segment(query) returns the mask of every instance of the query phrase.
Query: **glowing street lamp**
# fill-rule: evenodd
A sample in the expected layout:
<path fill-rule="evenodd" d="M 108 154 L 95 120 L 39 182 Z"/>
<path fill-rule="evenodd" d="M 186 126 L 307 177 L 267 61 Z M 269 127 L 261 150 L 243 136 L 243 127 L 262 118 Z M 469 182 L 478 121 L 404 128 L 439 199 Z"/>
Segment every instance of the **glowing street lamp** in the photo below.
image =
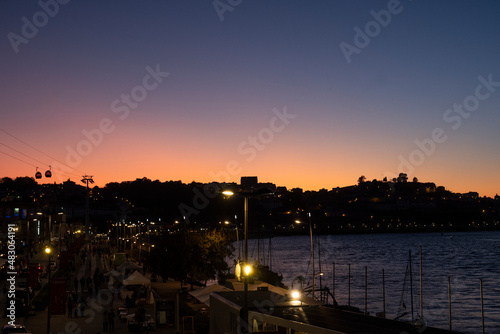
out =
<path fill-rule="evenodd" d="M 233 196 L 234 194 L 234 192 L 230 190 L 226 190 L 222 191 L 222 194 L 228 196 Z"/>
<path fill-rule="evenodd" d="M 247 264 L 246 266 L 245 264 L 244 270 L 245 276 L 248 277 L 250 276 L 253 270 L 251 266 Z"/>
<path fill-rule="evenodd" d="M 248 261 L 248 195 L 245 193 L 243 193 L 244 201 L 244 266 L 243 270 L 245 274 L 244 279 L 244 299 L 243 304 L 244 302 L 243 310 L 242 314 L 243 318 L 242 320 L 245 327 L 242 327 L 245 333 L 249 333 L 248 314 L 248 277 L 247 270 L 249 274 L 251 271 L 251 267 L 249 270 Z M 221 193 L 224 195 L 230 197 L 234 195 L 234 192 L 230 190 L 225 190 Z"/>
<path fill-rule="evenodd" d="M 291 305 L 298 306 L 302 306 L 301 293 L 297 290 L 292 290 L 291 293 Z"/>
<path fill-rule="evenodd" d="M 250 330 L 248 320 L 248 287 L 249 275 L 251 274 L 252 270 L 251 266 L 248 265 L 248 200 L 250 196 L 256 196 L 262 195 L 271 194 L 272 192 L 266 189 L 262 189 L 255 193 L 245 191 L 241 191 L 237 193 L 238 195 L 243 196 L 244 200 L 244 265 L 243 272 L 245 273 L 244 280 L 244 305 L 242 315 L 242 320 L 245 327 L 241 327 L 245 333 L 249 333 Z M 222 194 L 229 197 L 230 197 L 236 194 L 230 189 L 222 190 Z"/>

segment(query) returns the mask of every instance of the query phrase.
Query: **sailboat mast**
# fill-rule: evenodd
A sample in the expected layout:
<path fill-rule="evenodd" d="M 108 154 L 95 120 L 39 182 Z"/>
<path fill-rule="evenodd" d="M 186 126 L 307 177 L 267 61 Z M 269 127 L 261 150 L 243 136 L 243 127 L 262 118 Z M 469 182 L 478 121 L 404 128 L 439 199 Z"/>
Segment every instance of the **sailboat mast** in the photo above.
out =
<path fill-rule="evenodd" d="M 235 215 L 236 234 L 237 241 L 238 255 L 238 263 L 240 262 L 241 258 L 240 246 L 239 239 L 239 231 L 238 226 L 237 215 Z"/>
<path fill-rule="evenodd" d="M 315 299 L 315 280 L 314 255 L 313 233 L 313 230 L 311 218 L 311 214 L 310 212 L 308 213 L 309 221 L 310 232 L 311 248 L 312 268 L 312 298 Z"/>
<path fill-rule="evenodd" d="M 411 253 L 411 248 L 409 251 L 409 260 L 410 278 L 410 287 L 411 305 L 411 311 L 412 323 L 414 320 L 414 314 L 413 295 L 413 289 L 412 272 Z"/>
<path fill-rule="evenodd" d="M 320 302 L 323 303 L 323 299 L 322 282 L 322 277 L 321 258 L 321 253 L 320 238 L 318 234 L 317 236 L 318 254 L 318 263 L 319 271 L 320 289 Z"/>
<path fill-rule="evenodd" d="M 259 234 L 257 240 L 257 263 L 260 264 L 260 244 L 261 234 L 259 230 Z"/>
<path fill-rule="evenodd" d="M 422 280 L 423 273 L 422 268 L 422 247 L 420 244 L 420 318 L 423 322 L 423 293 L 422 289 L 423 285 Z"/>
<path fill-rule="evenodd" d="M 268 249 L 269 257 L 269 268 L 272 272 L 272 254 L 271 249 L 272 251 L 271 242 L 272 238 L 270 236 L 269 241 Z"/>

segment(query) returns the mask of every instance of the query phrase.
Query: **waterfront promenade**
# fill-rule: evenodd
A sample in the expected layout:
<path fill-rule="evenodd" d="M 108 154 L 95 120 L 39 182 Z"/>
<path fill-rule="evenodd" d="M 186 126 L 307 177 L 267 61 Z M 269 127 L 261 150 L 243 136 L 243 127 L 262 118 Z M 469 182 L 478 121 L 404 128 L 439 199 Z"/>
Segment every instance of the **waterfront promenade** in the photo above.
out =
<path fill-rule="evenodd" d="M 75 258 L 75 270 L 71 271 L 67 283 L 67 292 L 64 298 L 68 299 L 72 294 L 77 296 L 77 300 L 84 302 L 83 314 L 79 311 L 75 314 L 75 307 L 72 311 L 72 314 L 68 314 L 67 306 L 64 315 L 51 315 L 50 320 L 50 333 L 56 334 L 65 333 L 69 334 L 90 333 L 122 333 L 128 331 L 125 321 L 120 319 L 117 313 L 118 306 L 126 304 L 120 298 L 118 291 L 105 281 L 100 282 L 97 290 L 90 291 L 87 284 L 80 284 L 80 280 L 87 282 L 87 278 L 92 278 L 96 269 L 104 273 L 110 270 L 109 265 L 109 257 L 107 252 L 98 253 L 92 250 L 91 244 L 86 243 Z M 38 334 L 47 334 L 47 309 L 40 311 L 36 311 L 30 315 L 16 318 L 16 324 L 24 325 L 29 331 Z M 105 330 L 105 311 L 114 313 L 114 330 Z M 49 261 L 42 251 L 38 251 L 31 262 L 39 262 L 45 267 Z M 1 295 L 0 301 L 2 308 L 0 322 L 0 327 L 6 325 L 9 319 L 4 317 L 5 294 Z M 147 304 L 143 306 L 147 314 L 154 314 L 154 306 Z M 162 328 L 161 333 L 176 333 L 173 328 L 166 329 Z M 48 278 L 42 278 L 42 285 L 47 284 Z M 75 278 L 79 282 L 75 291 Z M 90 286 L 94 287 L 93 280 Z M 2 282 L 2 290 L 5 282 Z"/>
<path fill-rule="evenodd" d="M 116 289 L 107 282 L 101 282 L 97 290 L 90 292 L 87 286 L 78 283 L 75 290 L 74 282 L 91 277 L 97 268 L 102 272 L 110 271 L 108 252 L 97 253 L 92 251 L 90 244 L 85 244 L 75 259 L 74 271 L 71 271 L 68 280 L 66 297 L 76 292 L 78 300 L 84 300 L 86 304 L 82 315 L 68 314 L 67 309 L 64 315 L 51 316 L 50 333 L 65 333 L 69 334 L 92 333 L 119 333 L 128 332 L 126 323 L 120 320 L 117 314 L 117 307 L 126 303 L 120 299 Z M 416 329 L 401 323 L 333 309 L 324 309 L 320 311 L 316 308 L 305 309 L 291 319 L 290 310 L 285 314 L 280 314 L 279 310 L 275 310 L 276 316 L 286 320 L 314 324 L 319 327 L 323 327 L 343 333 L 349 333 L 355 330 L 363 330 L 367 333 L 398 333 L 402 331 L 409 333 L 420 333 L 419 329 Z M 31 332 L 41 334 L 47 334 L 47 310 L 37 311 L 33 315 L 16 319 L 16 324 L 23 324 Z M 174 298 L 179 288 L 179 282 L 170 281 L 166 283 L 153 283 L 153 288 L 157 294 L 164 298 Z M 114 330 L 105 330 L 103 324 L 105 311 L 111 311 L 115 312 L 114 325 Z M 33 260 L 42 263 L 45 267 L 47 263 L 43 253 L 39 251 L 37 256 Z M 175 328 L 161 328 L 150 330 L 155 332 L 170 333 L 176 333 Z M 430 328 L 426 328 L 424 333 L 451 333 L 449 331 Z M 154 305 L 144 305 L 146 313 L 154 315 Z M 0 324 L 5 325 L 9 319 L 2 318 Z M 2 296 L 1 304 L 5 306 L 5 297 Z M 42 283 L 46 284 L 48 279 L 43 279 Z"/>

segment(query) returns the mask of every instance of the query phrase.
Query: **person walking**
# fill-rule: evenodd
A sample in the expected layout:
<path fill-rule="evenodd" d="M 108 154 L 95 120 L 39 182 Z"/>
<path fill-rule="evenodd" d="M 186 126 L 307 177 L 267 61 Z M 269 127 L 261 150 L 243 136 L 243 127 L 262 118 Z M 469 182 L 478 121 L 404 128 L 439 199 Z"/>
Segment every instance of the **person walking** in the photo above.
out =
<path fill-rule="evenodd" d="M 86 282 L 87 286 L 87 290 L 90 290 L 92 285 L 92 280 L 90 276 L 88 278 L 87 276 Z"/>
<path fill-rule="evenodd" d="M 82 293 L 84 292 L 85 280 L 86 279 L 82 276 L 80 279 L 80 288 Z"/>
<path fill-rule="evenodd" d="M 85 305 L 83 300 L 81 300 L 79 305 L 80 315 L 82 317 L 84 317 L 84 313 Z"/>
<path fill-rule="evenodd" d="M 71 296 L 69 296 L 68 299 L 67 303 L 68 313 L 68 317 L 70 318 L 72 317 L 73 305 L 73 301 Z"/>
<path fill-rule="evenodd" d="M 77 318 L 78 318 L 80 306 L 80 302 L 76 302 L 75 304 L 74 302 L 74 317 Z"/>
<path fill-rule="evenodd" d="M 114 319 L 115 315 L 113 310 L 111 309 L 108 313 L 108 328 L 109 332 L 114 332 Z"/>
<path fill-rule="evenodd" d="M 108 319 L 108 312 L 106 309 L 103 313 L 102 326 L 103 324 L 103 332 L 106 333 L 108 332 L 108 326 L 109 328 L 108 324 L 109 320 Z"/>
<path fill-rule="evenodd" d="M 131 300 L 128 294 L 127 295 L 125 301 L 125 306 L 127 310 L 128 313 L 130 313 L 132 308 L 131 301 Z"/>

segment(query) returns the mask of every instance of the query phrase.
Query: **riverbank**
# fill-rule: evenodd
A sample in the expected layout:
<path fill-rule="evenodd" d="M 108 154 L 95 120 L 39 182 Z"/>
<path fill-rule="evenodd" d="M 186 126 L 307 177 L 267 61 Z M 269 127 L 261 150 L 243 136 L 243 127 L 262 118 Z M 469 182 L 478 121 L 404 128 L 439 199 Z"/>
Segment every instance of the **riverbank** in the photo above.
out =
<path fill-rule="evenodd" d="M 404 310 L 403 303 L 409 313 L 411 305 L 409 276 L 406 280 L 406 290 L 403 294 L 410 249 L 412 254 L 413 278 L 414 314 L 420 313 L 420 305 L 419 250 L 422 245 L 422 269 L 423 273 L 422 288 L 422 311 L 428 325 L 445 329 L 449 329 L 448 302 L 448 277 L 450 277 L 452 316 L 453 328 L 468 333 L 480 332 L 481 318 L 480 279 L 483 286 L 486 332 L 500 332 L 500 306 L 496 301 L 500 300 L 500 292 L 497 288 L 500 269 L 497 263 L 500 256 L 500 231 L 477 231 L 473 232 L 395 233 L 377 234 L 346 234 L 314 235 L 315 263 L 315 272 L 324 274 L 316 277 L 316 287 L 327 286 L 341 305 L 347 305 L 350 299 L 352 305 L 364 310 L 365 302 L 365 291 L 367 295 L 367 311 L 373 314 L 383 311 L 383 270 L 385 277 L 385 287 L 386 313 L 388 317 L 394 319 Z M 294 281 L 301 276 L 305 278 L 304 286 L 312 285 L 310 236 L 306 235 L 272 237 L 270 252 L 268 241 L 253 239 L 248 242 L 249 257 L 252 262 L 258 259 L 260 263 L 271 266 L 272 270 L 283 276 L 283 282 L 290 287 Z M 365 290 L 365 278 L 367 283 Z"/>

